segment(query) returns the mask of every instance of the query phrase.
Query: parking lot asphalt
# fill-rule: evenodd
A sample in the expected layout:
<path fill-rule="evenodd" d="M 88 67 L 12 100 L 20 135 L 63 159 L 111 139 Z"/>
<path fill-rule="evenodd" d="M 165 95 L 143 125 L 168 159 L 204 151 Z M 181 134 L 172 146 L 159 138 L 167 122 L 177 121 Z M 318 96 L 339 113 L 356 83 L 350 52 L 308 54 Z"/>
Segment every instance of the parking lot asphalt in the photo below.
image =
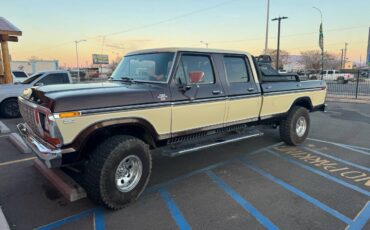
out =
<path fill-rule="evenodd" d="M 144 193 L 136 202 L 122 210 L 110 211 L 96 205 L 87 199 L 70 203 L 34 168 L 31 154 L 20 154 L 7 139 L 6 135 L 0 137 L 0 203 L 11 229 L 194 229 L 370 229 L 370 109 L 368 105 L 342 103 L 329 103 L 329 113 L 313 113 L 311 117 L 311 129 L 309 138 L 303 145 L 296 147 L 287 146 L 280 142 L 277 130 L 263 129 L 264 136 L 204 150 L 172 158 L 157 156 L 153 158 L 153 173 L 148 187 Z M 19 120 L 2 120 L 13 132 Z"/>

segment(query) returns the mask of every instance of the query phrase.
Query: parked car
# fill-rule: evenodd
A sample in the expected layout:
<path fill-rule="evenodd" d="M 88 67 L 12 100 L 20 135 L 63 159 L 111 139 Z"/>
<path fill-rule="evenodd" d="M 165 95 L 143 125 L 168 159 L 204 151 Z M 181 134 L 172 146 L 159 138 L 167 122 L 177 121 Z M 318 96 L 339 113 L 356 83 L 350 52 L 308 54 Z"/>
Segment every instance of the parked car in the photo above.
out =
<path fill-rule="evenodd" d="M 171 157 L 224 144 L 262 135 L 254 126 L 265 124 L 280 126 L 280 138 L 289 145 L 299 145 L 306 139 L 310 126 L 309 112 L 325 110 L 326 85 L 324 81 L 306 81 L 300 82 L 298 78 L 279 80 L 279 77 L 266 77 L 261 74 L 255 58 L 246 52 L 219 50 L 183 48 L 161 48 L 128 53 L 112 74 L 110 81 L 105 83 L 77 84 L 58 86 L 47 86 L 32 88 L 19 97 L 20 110 L 25 122 L 18 125 L 19 132 L 38 158 L 42 160 L 50 169 L 69 165 L 81 173 L 82 183 L 91 199 L 112 209 L 119 209 L 138 198 L 145 188 L 150 177 L 152 164 L 152 153 L 157 152 Z"/>
<path fill-rule="evenodd" d="M 324 70 L 322 73 L 318 74 L 312 74 L 308 77 L 311 79 L 321 79 L 321 78 L 326 81 L 337 81 L 338 83 L 345 84 L 349 82 L 350 81 L 354 81 L 355 79 L 353 74 L 349 73 L 342 73 L 338 70 Z"/>
<path fill-rule="evenodd" d="M 17 98 L 24 90 L 35 86 L 39 86 L 57 84 L 62 84 L 73 83 L 70 74 L 66 71 L 59 70 L 57 71 L 50 71 L 40 72 L 36 73 L 20 83 L 12 84 L 8 84 L 0 85 L 0 116 L 7 118 L 12 118 L 19 117 L 20 115 Z"/>
<path fill-rule="evenodd" d="M 13 83 L 22 82 L 28 78 L 29 77 L 27 73 L 23 71 L 19 70 L 14 70 L 13 69 L 12 74 Z"/>

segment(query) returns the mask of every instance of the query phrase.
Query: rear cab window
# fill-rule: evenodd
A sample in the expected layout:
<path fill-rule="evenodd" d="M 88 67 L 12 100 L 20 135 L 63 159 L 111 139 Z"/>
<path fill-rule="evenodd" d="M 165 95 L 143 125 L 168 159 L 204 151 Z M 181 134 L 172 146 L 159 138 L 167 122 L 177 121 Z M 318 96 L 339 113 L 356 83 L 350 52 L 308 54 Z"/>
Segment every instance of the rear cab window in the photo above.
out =
<path fill-rule="evenodd" d="M 230 83 L 238 83 L 249 82 L 250 80 L 250 76 L 245 59 L 244 57 L 243 57 L 224 56 L 224 63 L 227 81 Z"/>

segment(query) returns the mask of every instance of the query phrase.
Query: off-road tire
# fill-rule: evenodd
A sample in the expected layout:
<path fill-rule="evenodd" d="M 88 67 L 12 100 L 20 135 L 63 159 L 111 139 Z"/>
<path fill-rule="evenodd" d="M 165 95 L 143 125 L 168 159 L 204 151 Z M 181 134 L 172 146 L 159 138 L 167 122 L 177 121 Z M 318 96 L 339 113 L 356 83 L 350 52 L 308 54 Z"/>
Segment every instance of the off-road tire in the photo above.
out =
<path fill-rule="evenodd" d="M 83 185 L 87 191 L 88 197 L 94 201 L 111 209 L 117 210 L 122 208 L 136 200 L 144 190 L 150 178 L 152 163 L 151 156 L 149 150 L 149 146 L 139 139 L 128 135 L 116 135 L 105 140 L 93 150 L 83 169 Z M 137 185 L 133 189 L 128 192 L 122 192 L 117 188 L 115 178 L 116 170 L 122 160 L 129 155 L 135 155 L 142 161 L 142 172 L 141 177 Z"/>
<path fill-rule="evenodd" d="M 20 111 L 19 113 L 18 100 L 15 98 L 11 98 L 4 100 L 0 105 L 0 116 L 6 118 L 17 118 L 21 116 Z"/>
<path fill-rule="evenodd" d="M 285 142 L 286 144 L 295 146 L 301 144 L 306 139 L 309 132 L 310 126 L 310 119 L 308 110 L 306 108 L 298 106 L 295 106 L 290 109 L 288 116 L 285 119 L 281 120 L 280 125 L 279 132 L 280 130 L 280 136 L 281 140 Z M 299 137 L 297 134 L 296 129 L 297 122 L 300 117 L 304 117 L 306 121 L 307 127 L 303 136 Z"/>

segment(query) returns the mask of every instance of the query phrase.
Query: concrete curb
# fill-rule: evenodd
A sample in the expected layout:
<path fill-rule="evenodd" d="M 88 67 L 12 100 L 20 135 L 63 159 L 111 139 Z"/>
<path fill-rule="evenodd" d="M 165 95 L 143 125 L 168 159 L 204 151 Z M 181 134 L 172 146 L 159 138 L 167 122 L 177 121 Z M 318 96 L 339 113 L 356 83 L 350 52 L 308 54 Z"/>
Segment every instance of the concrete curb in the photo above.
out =
<path fill-rule="evenodd" d="M 366 104 L 370 104 L 370 100 L 359 99 L 345 98 L 338 98 L 332 97 L 328 97 L 327 96 L 326 101 L 331 102 L 336 102 L 351 103 Z"/>
<path fill-rule="evenodd" d="M 11 143 L 22 153 L 32 153 L 32 151 L 23 140 L 19 135 L 20 134 L 15 133 L 11 133 L 8 138 Z"/>
<path fill-rule="evenodd" d="M 5 134 L 10 133 L 10 129 L 2 122 L 0 120 L 0 134 Z"/>
<path fill-rule="evenodd" d="M 9 224 L 8 223 L 5 217 L 1 208 L 0 206 L 0 229 L 3 230 L 10 230 Z"/>
<path fill-rule="evenodd" d="M 70 177 L 63 172 L 59 169 L 50 169 L 45 166 L 38 158 L 34 162 L 34 166 L 39 170 L 41 174 L 47 178 L 63 196 L 71 202 L 79 200 L 86 197 L 86 191 Z"/>

